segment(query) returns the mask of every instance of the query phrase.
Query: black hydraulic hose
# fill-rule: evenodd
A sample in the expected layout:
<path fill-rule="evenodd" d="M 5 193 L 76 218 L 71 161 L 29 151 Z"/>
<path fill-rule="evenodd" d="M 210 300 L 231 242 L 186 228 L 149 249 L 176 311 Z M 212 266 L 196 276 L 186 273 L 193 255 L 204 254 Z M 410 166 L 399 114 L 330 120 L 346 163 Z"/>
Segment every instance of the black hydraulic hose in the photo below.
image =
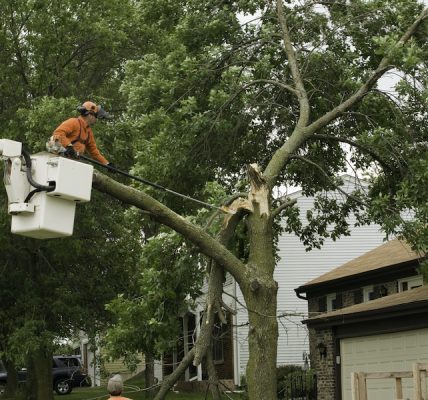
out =
<path fill-rule="evenodd" d="M 52 184 L 48 186 L 39 184 L 40 183 L 35 182 L 32 176 L 32 163 L 30 154 L 26 150 L 22 149 L 22 154 L 24 158 L 26 165 L 26 172 L 27 178 L 30 184 L 38 190 L 36 191 L 44 191 L 49 192 L 55 190 L 56 185 L 53 182 Z"/>
<path fill-rule="evenodd" d="M 28 203 L 35 193 L 41 192 L 44 190 L 38 188 L 34 189 L 35 190 L 30 191 L 26 198 L 25 197 L 24 203 Z"/>
<path fill-rule="evenodd" d="M 117 173 L 132 179 L 148 185 L 175 195 L 211 208 L 217 209 L 223 212 L 228 212 L 222 208 L 202 201 L 180 193 L 167 188 L 158 184 L 136 176 L 130 174 L 124 171 L 120 170 L 115 167 L 108 166 L 81 154 L 80 153 L 79 157 L 89 162 L 100 166 L 112 172 Z"/>

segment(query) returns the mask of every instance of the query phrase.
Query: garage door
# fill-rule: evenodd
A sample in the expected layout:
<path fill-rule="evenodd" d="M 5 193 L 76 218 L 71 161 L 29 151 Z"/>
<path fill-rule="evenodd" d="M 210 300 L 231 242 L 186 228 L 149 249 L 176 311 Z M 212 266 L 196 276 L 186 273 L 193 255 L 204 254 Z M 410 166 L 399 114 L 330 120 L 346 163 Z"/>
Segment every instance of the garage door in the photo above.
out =
<path fill-rule="evenodd" d="M 394 333 L 353 338 L 342 339 L 340 343 L 341 359 L 342 400 L 351 400 L 351 373 L 360 371 L 365 372 L 380 372 L 411 371 L 413 362 L 428 362 L 428 329 L 421 329 Z M 383 380 L 368 380 L 368 400 L 390 400 L 394 398 L 394 387 L 395 383 L 393 379 L 387 379 Z M 413 399 L 412 379 L 403 379 L 403 390 L 404 399 Z"/>

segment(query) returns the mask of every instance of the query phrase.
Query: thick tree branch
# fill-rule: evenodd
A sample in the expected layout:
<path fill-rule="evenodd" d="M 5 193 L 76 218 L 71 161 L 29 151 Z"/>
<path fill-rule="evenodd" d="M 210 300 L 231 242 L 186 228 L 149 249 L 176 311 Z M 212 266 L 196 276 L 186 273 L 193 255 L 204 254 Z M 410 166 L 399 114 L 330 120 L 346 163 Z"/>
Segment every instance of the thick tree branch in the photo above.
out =
<path fill-rule="evenodd" d="M 199 336 L 195 345 L 195 357 L 192 363 L 196 366 L 200 364 L 210 346 L 212 337 L 212 330 L 214 325 L 215 315 L 221 306 L 223 282 L 224 282 L 224 274 L 223 269 L 214 263 L 211 269 L 209 279 L 209 287 L 207 297 L 207 302 Z"/>
<path fill-rule="evenodd" d="M 273 219 L 277 216 L 285 209 L 291 207 L 295 204 L 297 203 L 297 199 L 287 199 L 286 201 L 282 202 L 280 206 L 279 206 L 272 212 L 271 217 Z"/>
<path fill-rule="evenodd" d="M 276 151 L 264 172 L 264 176 L 271 189 L 275 184 L 280 172 L 291 157 L 308 138 L 340 116 L 342 114 L 358 103 L 387 71 L 393 67 L 390 64 L 390 58 L 387 54 L 380 62 L 376 69 L 354 94 L 337 106 L 307 126 L 297 125 L 290 137 L 286 141 L 281 148 Z M 423 21 L 428 18 L 428 10 L 426 8 L 396 43 L 395 49 L 404 45 L 415 33 Z M 282 5 L 282 0 L 277 0 L 278 13 L 281 15 Z M 290 68 L 297 68 L 297 63 L 292 64 L 289 60 L 290 64 Z M 291 46 L 290 52 L 291 58 L 293 60 L 294 51 Z M 295 84 L 298 91 L 301 89 L 297 86 L 298 79 Z M 281 23 L 285 22 L 285 17 L 282 17 Z M 283 41 L 290 40 L 286 36 Z"/>
<path fill-rule="evenodd" d="M 184 357 L 177 368 L 169 375 L 162 381 L 161 387 L 154 400 L 163 400 L 168 392 L 178 380 L 180 377 L 190 365 L 194 357 L 195 352 L 193 347 Z"/>
<path fill-rule="evenodd" d="M 389 55 L 385 55 L 380 62 L 376 69 L 367 80 L 354 94 L 330 111 L 319 118 L 307 127 L 307 133 L 310 135 L 314 133 L 331 122 L 343 113 L 349 109 L 362 99 L 367 93 L 387 71 L 394 66 L 390 64 L 391 60 Z M 420 15 L 406 31 L 397 42 L 392 50 L 392 52 L 396 49 L 402 47 L 415 33 L 423 21 L 428 18 L 428 7 Z"/>
<path fill-rule="evenodd" d="M 217 240 L 212 237 L 201 228 L 193 224 L 185 218 L 177 214 L 161 203 L 145 193 L 136 189 L 122 184 L 97 171 L 94 171 L 93 187 L 99 191 L 111 195 L 119 200 L 143 210 L 150 212 L 157 221 L 173 229 L 194 243 L 200 250 L 204 254 L 213 259 L 221 265 L 235 278 L 238 283 L 244 279 L 245 265 L 239 259 Z"/>
<path fill-rule="evenodd" d="M 215 314 L 217 312 L 221 321 L 225 324 L 227 321 L 223 314 L 222 305 L 222 297 L 224 277 L 224 271 L 221 265 L 216 262 L 215 261 L 211 267 L 208 284 L 208 291 L 206 301 L 206 309 L 204 315 L 200 334 L 195 345 L 195 354 L 194 365 L 198 365 L 202 360 L 210 346 L 212 335 L 212 328 L 214 324 Z M 236 229 L 242 218 L 243 212 L 234 214 L 232 217 L 225 217 L 225 223 L 219 234 L 219 242 L 228 247 Z"/>
<path fill-rule="evenodd" d="M 297 59 L 291 40 L 286 17 L 284 13 L 283 0 L 277 0 L 277 12 L 283 35 L 282 38 L 290 69 L 297 92 L 297 96 L 299 101 L 300 111 L 299 119 L 296 127 L 304 127 L 308 124 L 310 110 L 308 98 L 298 64 Z"/>
<path fill-rule="evenodd" d="M 211 345 L 207 352 L 205 357 L 207 366 L 207 370 L 209 377 L 209 382 L 211 390 L 211 392 L 213 400 L 221 400 L 221 396 L 219 386 L 219 382 L 214 363 L 212 355 L 212 347 Z"/>

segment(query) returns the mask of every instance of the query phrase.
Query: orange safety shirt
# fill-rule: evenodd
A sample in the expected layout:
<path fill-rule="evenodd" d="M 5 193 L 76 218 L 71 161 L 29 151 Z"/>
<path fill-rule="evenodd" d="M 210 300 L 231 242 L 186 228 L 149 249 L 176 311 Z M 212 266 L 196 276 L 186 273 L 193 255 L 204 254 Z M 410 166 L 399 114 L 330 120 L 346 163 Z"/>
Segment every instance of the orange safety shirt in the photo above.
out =
<path fill-rule="evenodd" d="M 92 130 L 81 116 L 77 118 L 71 118 L 65 121 L 58 126 L 53 133 L 53 138 L 54 140 L 58 139 L 63 147 L 67 147 L 68 145 L 72 144 L 75 151 L 82 154 L 86 151 L 96 160 L 106 165 L 109 163 L 107 159 L 103 157 L 97 147 Z"/>
<path fill-rule="evenodd" d="M 111 400 L 131 400 L 131 399 L 124 397 L 120 396 L 116 396 L 110 395 L 112 396 L 108 399 Z"/>

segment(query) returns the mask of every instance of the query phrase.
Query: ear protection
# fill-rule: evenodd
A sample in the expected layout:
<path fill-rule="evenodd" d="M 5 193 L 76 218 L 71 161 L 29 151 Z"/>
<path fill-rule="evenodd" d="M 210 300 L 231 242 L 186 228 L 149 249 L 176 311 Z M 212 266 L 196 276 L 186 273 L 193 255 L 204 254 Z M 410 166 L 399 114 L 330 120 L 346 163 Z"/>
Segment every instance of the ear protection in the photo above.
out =
<path fill-rule="evenodd" d="M 100 107 L 101 106 L 98 106 L 94 103 L 90 101 L 86 101 L 81 105 L 77 107 L 77 109 L 81 115 L 85 116 L 89 114 L 89 113 L 93 113 L 97 118 Z"/>
<path fill-rule="evenodd" d="M 88 110 L 82 105 L 81 105 L 77 107 L 77 111 L 83 116 L 85 116 L 89 114 L 89 110 Z"/>

